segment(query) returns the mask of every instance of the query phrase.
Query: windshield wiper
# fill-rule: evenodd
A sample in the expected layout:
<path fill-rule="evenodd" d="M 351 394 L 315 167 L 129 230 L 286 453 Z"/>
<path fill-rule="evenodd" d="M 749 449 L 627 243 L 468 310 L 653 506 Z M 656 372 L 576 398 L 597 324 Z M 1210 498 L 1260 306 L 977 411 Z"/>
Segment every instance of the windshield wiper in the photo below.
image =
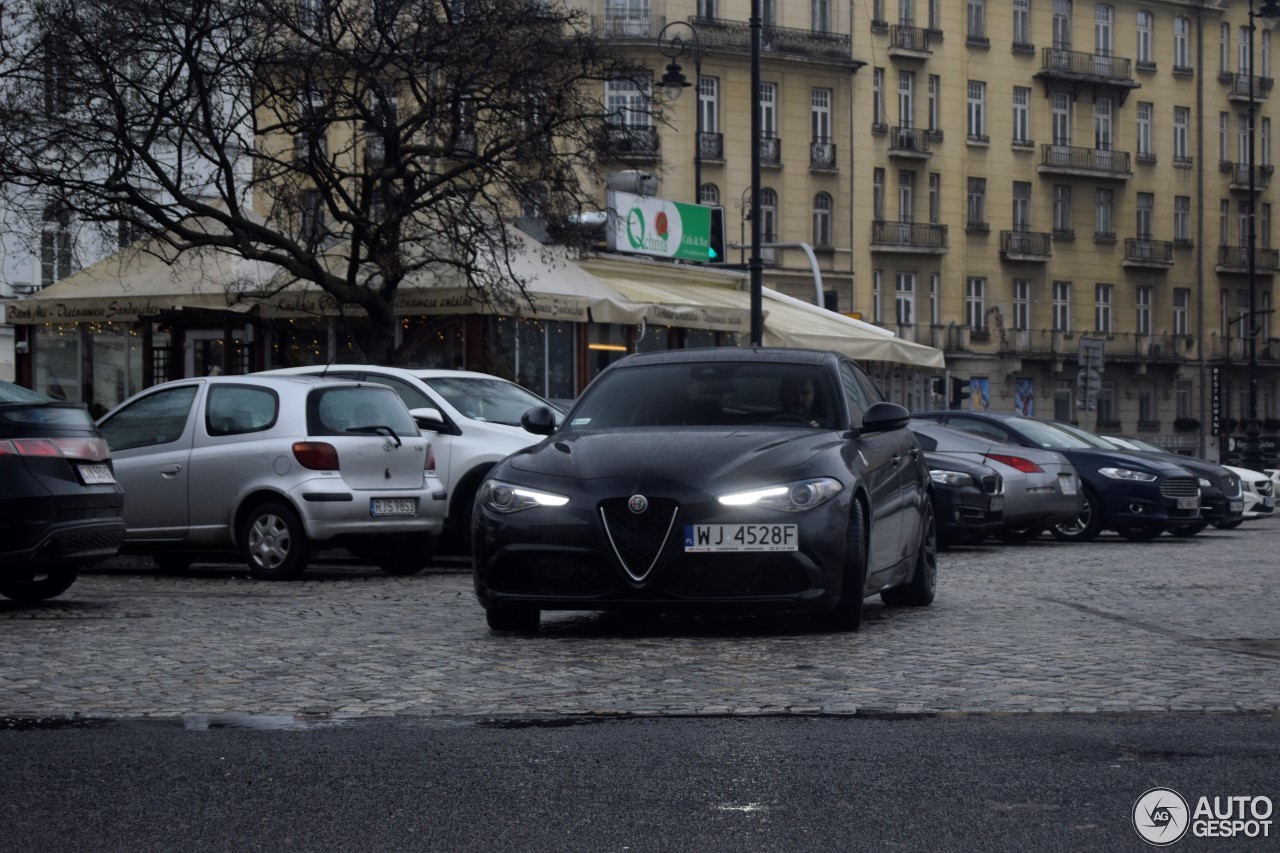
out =
<path fill-rule="evenodd" d="M 397 447 L 403 446 L 400 438 L 390 426 L 384 425 L 365 425 L 345 428 L 345 432 L 369 433 L 383 435 L 390 437 L 395 441 Z"/>

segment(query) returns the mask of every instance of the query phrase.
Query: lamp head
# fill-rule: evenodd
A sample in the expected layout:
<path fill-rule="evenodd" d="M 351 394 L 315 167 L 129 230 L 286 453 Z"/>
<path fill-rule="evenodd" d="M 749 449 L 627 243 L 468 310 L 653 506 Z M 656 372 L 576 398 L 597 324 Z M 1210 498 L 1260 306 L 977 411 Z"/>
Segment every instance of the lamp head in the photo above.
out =
<path fill-rule="evenodd" d="M 1274 29 L 1280 22 L 1280 2 L 1277 0 L 1266 0 L 1262 4 L 1258 11 L 1254 13 L 1254 17 L 1261 19 L 1263 27 L 1268 30 Z"/>
<path fill-rule="evenodd" d="M 666 66 L 666 72 L 660 82 L 664 89 L 667 98 L 673 101 L 678 99 L 684 88 L 691 85 L 681 71 L 681 66 L 674 61 Z"/>

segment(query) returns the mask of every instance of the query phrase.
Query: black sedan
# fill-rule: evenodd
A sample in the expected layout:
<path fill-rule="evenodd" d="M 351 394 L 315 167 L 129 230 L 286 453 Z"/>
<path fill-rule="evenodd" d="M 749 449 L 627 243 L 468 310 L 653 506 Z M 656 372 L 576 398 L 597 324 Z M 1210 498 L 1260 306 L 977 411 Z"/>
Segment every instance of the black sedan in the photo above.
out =
<path fill-rule="evenodd" d="M 1177 464 L 1153 457 L 1142 457 L 1126 452 L 1099 448 L 1051 424 L 1018 415 L 1006 413 L 946 410 L 914 413 L 914 418 L 934 421 L 1009 443 L 1054 450 L 1066 456 L 1083 482 L 1085 507 L 1073 521 L 1053 525 L 1050 532 L 1061 541 L 1090 541 L 1103 530 L 1113 530 L 1133 541 L 1148 541 L 1169 529 L 1199 522 L 1200 492 L 1198 478 Z"/>
<path fill-rule="evenodd" d="M 801 609 L 835 630 L 858 630 L 865 597 L 879 592 L 887 605 L 928 605 L 935 597 L 936 544 L 931 481 L 904 407 L 886 402 L 860 367 L 839 354 L 796 349 L 718 348 L 677 350 L 631 355 L 611 365 L 592 382 L 558 428 L 555 413 L 537 407 L 524 415 L 525 428 L 547 438 L 497 464 L 481 486 L 472 516 L 474 587 L 493 630 L 536 631 L 542 610 Z"/>
<path fill-rule="evenodd" d="M 934 487 L 935 511 L 939 549 L 958 543 L 979 542 L 1003 527 L 1004 478 L 990 467 L 954 457 L 925 451 L 925 459 Z"/>
<path fill-rule="evenodd" d="M 12 383 L 0 382 L 0 595 L 23 602 L 41 601 L 59 595 L 73 584 L 82 565 L 115 555 L 124 535 L 123 492 L 115 480 L 107 446 L 83 403 L 57 401 Z"/>

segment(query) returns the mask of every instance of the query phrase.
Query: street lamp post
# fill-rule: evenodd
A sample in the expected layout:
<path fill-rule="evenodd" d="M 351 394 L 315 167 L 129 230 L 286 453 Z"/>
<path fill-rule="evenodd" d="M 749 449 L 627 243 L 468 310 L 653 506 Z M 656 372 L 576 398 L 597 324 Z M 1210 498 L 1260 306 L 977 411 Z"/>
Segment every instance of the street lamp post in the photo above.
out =
<path fill-rule="evenodd" d="M 1245 468 L 1262 471 L 1263 463 L 1259 439 L 1260 429 L 1257 407 L 1257 326 L 1256 223 L 1257 219 L 1256 174 L 1256 119 L 1257 105 L 1255 99 L 1255 20 L 1261 18 L 1266 29 L 1272 29 L 1280 19 L 1280 1 L 1266 0 L 1255 14 L 1253 0 L 1250 0 L 1248 9 L 1249 25 L 1248 64 L 1248 136 L 1249 202 L 1247 246 L 1248 264 L 1248 312 L 1245 319 L 1247 326 L 1244 331 L 1247 336 L 1247 388 L 1248 418 L 1246 428 L 1246 447 L 1243 460 Z"/>
<path fill-rule="evenodd" d="M 694 86 L 696 94 L 700 86 L 700 72 L 703 53 L 697 30 L 692 24 L 686 21 L 672 21 L 662 28 L 658 37 L 659 52 L 670 60 L 661 82 L 668 98 L 673 101 L 678 99 L 683 90 L 691 85 L 685 77 L 677 60 L 691 50 L 694 67 Z M 702 173 L 702 140 L 703 132 L 700 95 L 695 103 L 694 199 L 695 204 L 701 203 Z M 667 33 L 674 28 L 684 28 L 688 30 L 688 36 L 678 32 Z"/>
<path fill-rule="evenodd" d="M 751 253 L 748 263 L 750 291 L 750 343 L 753 347 L 762 345 L 763 331 L 763 261 L 761 256 L 762 218 L 758 213 L 760 209 L 761 155 L 762 118 L 760 108 L 762 21 L 761 0 L 751 0 L 749 23 L 750 33 L 750 82 L 751 136 L 750 140 L 751 162 L 750 186 L 751 194 Z"/>

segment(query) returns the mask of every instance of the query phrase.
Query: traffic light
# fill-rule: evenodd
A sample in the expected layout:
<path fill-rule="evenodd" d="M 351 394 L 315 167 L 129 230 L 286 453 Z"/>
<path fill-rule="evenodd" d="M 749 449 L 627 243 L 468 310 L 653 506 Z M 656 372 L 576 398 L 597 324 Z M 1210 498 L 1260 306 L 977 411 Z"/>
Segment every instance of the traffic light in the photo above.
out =
<path fill-rule="evenodd" d="M 962 409 L 964 402 L 970 397 L 970 384 L 968 380 L 961 379 L 952 377 L 951 380 L 951 392 L 948 409 Z"/>
<path fill-rule="evenodd" d="M 712 206 L 711 210 L 708 263 L 716 264 L 725 262 L 726 238 L 724 208 L 720 206 Z"/>

